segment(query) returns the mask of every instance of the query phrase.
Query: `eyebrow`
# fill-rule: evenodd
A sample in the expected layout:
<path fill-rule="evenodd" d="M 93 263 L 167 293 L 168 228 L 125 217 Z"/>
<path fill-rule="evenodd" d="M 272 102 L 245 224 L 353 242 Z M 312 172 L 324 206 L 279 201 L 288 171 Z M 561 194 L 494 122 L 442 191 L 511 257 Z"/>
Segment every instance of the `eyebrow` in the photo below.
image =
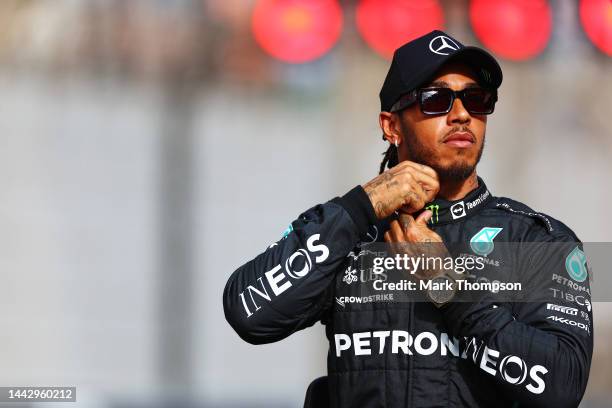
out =
<path fill-rule="evenodd" d="M 443 87 L 450 88 L 450 86 L 447 82 L 443 81 L 435 81 L 430 83 L 427 87 Z M 479 87 L 479 84 L 475 82 L 468 82 L 465 86 L 465 88 L 472 88 Z"/>

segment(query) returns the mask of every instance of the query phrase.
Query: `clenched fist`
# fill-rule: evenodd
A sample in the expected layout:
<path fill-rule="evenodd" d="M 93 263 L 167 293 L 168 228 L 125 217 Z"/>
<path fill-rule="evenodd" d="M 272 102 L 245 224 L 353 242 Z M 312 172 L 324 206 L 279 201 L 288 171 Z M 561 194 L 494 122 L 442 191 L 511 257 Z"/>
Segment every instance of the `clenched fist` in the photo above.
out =
<path fill-rule="evenodd" d="M 421 213 L 416 219 L 411 214 L 400 213 L 397 220 L 393 220 L 390 224 L 390 229 L 384 235 L 386 243 L 443 243 L 442 237 L 429 228 L 427 224 L 432 215 L 431 211 L 428 210 Z"/>
<path fill-rule="evenodd" d="M 411 257 L 417 257 L 421 256 L 441 260 L 439 265 L 441 266 L 444 259 L 450 256 L 444 243 L 441 237 L 426 225 L 432 215 L 432 211 L 426 210 L 421 213 L 416 219 L 411 214 L 400 213 L 398 219 L 391 222 L 389 230 L 385 232 L 384 237 L 385 241 L 389 244 L 392 251 L 396 253 L 405 254 Z M 432 279 L 443 274 L 443 270 L 435 267 L 423 266 L 413 272 L 417 278 L 424 279 Z"/>
<path fill-rule="evenodd" d="M 426 203 L 432 201 L 439 191 L 439 181 L 436 172 L 428 166 L 408 161 L 402 161 L 401 163 L 386 171 L 367 183 L 363 187 L 369 197 L 378 218 L 382 219 L 387 217 L 397 210 L 401 208 L 403 212 L 411 214 L 423 208 Z"/>

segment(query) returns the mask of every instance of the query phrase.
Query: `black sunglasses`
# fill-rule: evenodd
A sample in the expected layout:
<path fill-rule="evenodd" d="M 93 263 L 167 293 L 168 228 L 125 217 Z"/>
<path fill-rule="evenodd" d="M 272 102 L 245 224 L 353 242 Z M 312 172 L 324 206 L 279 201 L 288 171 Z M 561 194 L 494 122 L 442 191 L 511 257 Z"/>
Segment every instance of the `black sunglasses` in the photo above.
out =
<path fill-rule="evenodd" d="M 414 103 L 418 100 L 423 113 L 429 115 L 436 115 L 449 113 L 452 108 L 455 98 L 459 98 L 468 112 L 475 115 L 488 114 L 493 113 L 495 104 L 497 100 L 497 89 L 474 87 L 464 89 L 459 91 L 455 91 L 449 88 L 425 88 L 414 90 L 400 98 L 391 108 L 390 112 L 397 112 L 406 108 Z"/>

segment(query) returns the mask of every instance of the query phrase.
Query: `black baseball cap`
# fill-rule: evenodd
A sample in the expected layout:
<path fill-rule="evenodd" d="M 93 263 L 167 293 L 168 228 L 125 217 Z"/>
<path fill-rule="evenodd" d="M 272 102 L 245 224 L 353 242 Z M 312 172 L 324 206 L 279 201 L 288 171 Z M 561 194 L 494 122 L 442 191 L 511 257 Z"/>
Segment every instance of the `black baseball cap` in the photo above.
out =
<path fill-rule="evenodd" d="M 502 72 L 500 66 L 493 56 L 483 49 L 475 46 L 465 46 L 447 33 L 435 30 L 403 45 L 394 52 L 392 62 L 380 92 L 381 111 L 389 111 L 394 103 L 403 95 L 425 84 L 435 73 L 441 67 L 447 62 L 459 60 L 471 67 L 478 76 L 480 84 L 485 87 L 494 88 L 499 88 L 502 82 Z"/>

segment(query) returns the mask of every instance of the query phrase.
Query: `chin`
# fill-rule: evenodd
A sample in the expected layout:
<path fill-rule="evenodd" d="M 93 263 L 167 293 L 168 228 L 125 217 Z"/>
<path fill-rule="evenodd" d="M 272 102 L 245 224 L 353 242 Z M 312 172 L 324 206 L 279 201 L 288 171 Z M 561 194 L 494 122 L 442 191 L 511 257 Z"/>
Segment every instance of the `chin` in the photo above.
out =
<path fill-rule="evenodd" d="M 466 161 L 462 160 L 460 161 L 456 161 L 447 165 L 432 166 L 437 173 L 441 181 L 446 182 L 458 182 L 466 180 L 474 171 L 476 167 L 475 161 Z"/>
<path fill-rule="evenodd" d="M 451 159 L 445 160 L 439 160 L 436 164 L 438 168 L 448 170 L 466 168 L 473 168 L 477 165 L 477 161 L 475 157 L 463 157 L 465 156 L 459 157 L 456 156 Z"/>

